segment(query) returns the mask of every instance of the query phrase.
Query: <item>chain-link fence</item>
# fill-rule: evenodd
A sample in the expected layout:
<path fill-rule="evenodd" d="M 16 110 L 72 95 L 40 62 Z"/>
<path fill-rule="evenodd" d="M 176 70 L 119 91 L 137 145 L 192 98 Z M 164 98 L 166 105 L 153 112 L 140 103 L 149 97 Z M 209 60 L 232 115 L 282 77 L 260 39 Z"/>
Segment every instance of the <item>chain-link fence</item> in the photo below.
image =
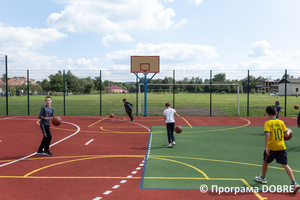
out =
<path fill-rule="evenodd" d="M 134 114 L 139 115 L 162 115 L 166 102 L 170 102 L 179 114 L 191 116 L 263 116 L 266 106 L 273 105 L 278 100 L 284 111 L 279 116 L 296 116 L 299 112 L 293 108 L 295 104 L 300 104 L 300 99 L 297 95 L 300 87 L 300 71 L 278 70 L 267 71 L 235 70 L 162 70 L 157 74 L 148 74 L 146 78 L 151 80 L 147 85 L 147 105 L 145 109 L 145 94 L 143 81 L 145 77 L 143 73 L 138 74 L 139 78 L 127 70 L 63 70 L 59 71 L 33 70 L 16 71 L 8 69 L 8 90 L 10 95 L 8 99 L 8 106 L 4 103 L 6 98 L 1 97 L 0 102 L 1 116 L 7 115 L 4 110 L 8 109 L 8 115 L 38 115 L 41 108 L 44 104 L 44 99 L 48 94 L 52 97 L 56 115 L 80 116 L 78 115 L 91 116 L 108 115 L 112 113 L 116 115 L 125 115 L 122 99 L 125 98 L 134 105 Z M 5 74 L 5 59 L 0 57 L 0 72 Z M 2 90 L 6 86 L 1 86 Z"/>

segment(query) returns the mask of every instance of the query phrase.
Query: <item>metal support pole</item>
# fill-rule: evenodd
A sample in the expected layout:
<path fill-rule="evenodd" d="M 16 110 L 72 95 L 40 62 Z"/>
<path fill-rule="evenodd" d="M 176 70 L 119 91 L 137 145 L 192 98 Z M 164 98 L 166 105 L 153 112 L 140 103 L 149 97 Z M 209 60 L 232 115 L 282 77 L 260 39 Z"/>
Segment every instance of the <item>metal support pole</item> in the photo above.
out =
<path fill-rule="evenodd" d="M 249 69 L 248 71 L 248 84 L 247 89 L 248 87 L 247 96 L 247 117 L 249 117 L 249 100 L 250 86 L 249 82 L 250 80 Z"/>
<path fill-rule="evenodd" d="M 6 75 L 6 115 L 8 115 L 8 72 L 7 59 L 7 55 L 5 55 L 5 61 Z"/>
<path fill-rule="evenodd" d="M 287 103 L 287 68 L 285 71 L 285 102 L 284 113 L 285 118 L 286 117 Z"/>
<path fill-rule="evenodd" d="M 65 70 L 63 70 L 63 103 L 64 113 L 64 117 L 66 115 L 65 112 L 65 106 L 66 108 L 65 101 L 65 90 L 66 92 L 65 88 L 66 84 L 65 75 Z"/>
<path fill-rule="evenodd" d="M 212 70 L 210 70 L 210 116 L 212 116 Z"/>
<path fill-rule="evenodd" d="M 147 116 L 147 82 L 148 84 L 147 79 L 147 73 L 144 73 L 144 116 Z"/>
<path fill-rule="evenodd" d="M 173 107 L 175 110 L 175 70 L 173 70 Z"/>
<path fill-rule="evenodd" d="M 100 78 L 99 76 L 100 82 L 100 116 L 102 116 L 102 83 L 101 70 L 100 71 Z"/>
<path fill-rule="evenodd" d="M 27 92 L 28 90 L 27 94 L 27 98 L 28 112 L 28 117 L 30 114 L 30 105 L 29 101 L 30 103 L 29 98 L 30 89 L 29 82 L 29 70 L 27 70 Z"/>
<path fill-rule="evenodd" d="M 138 84 L 138 77 L 136 77 L 136 116 L 140 115 L 139 114 L 138 110 L 139 112 L 138 101 L 138 96 L 139 98 L 138 93 L 139 95 L 138 89 L 139 85 Z"/>

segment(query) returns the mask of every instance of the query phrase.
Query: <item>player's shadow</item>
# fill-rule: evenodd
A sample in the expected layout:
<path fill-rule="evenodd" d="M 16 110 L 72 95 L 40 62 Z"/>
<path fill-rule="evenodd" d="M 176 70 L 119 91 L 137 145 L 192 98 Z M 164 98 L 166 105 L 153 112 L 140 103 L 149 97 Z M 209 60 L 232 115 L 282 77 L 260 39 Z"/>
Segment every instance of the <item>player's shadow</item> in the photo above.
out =
<path fill-rule="evenodd" d="M 300 146 L 296 147 L 288 147 L 287 150 L 289 152 L 299 152 L 300 150 Z"/>
<path fill-rule="evenodd" d="M 265 136 L 265 133 L 253 133 L 249 135 L 258 136 Z"/>
<path fill-rule="evenodd" d="M 151 149 L 159 149 L 166 148 L 166 145 L 162 145 L 159 147 L 160 146 L 156 147 L 151 147 Z"/>

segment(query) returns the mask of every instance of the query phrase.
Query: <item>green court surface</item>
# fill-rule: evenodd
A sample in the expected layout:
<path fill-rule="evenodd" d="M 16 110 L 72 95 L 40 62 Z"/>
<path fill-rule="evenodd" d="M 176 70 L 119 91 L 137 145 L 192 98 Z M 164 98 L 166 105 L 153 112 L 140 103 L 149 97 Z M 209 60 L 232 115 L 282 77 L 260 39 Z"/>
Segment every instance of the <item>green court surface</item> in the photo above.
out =
<path fill-rule="evenodd" d="M 181 134 L 175 134 L 176 144 L 173 148 L 167 148 L 167 135 L 165 126 L 153 126 L 149 141 L 149 149 L 142 179 L 141 188 L 156 189 L 198 189 L 202 184 L 206 184 L 210 190 L 214 184 L 220 187 L 250 187 L 262 189 L 262 184 L 255 182 L 254 177 L 260 175 L 263 161 L 264 141 L 265 135 L 262 127 L 258 127 L 250 126 L 246 127 L 216 126 L 204 126 L 193 127 L 185 126 Z M 294 127 L 290 127 L 293 131 L 293 138 L 285 142 L 288 152 L 289 165 L 293 170 L 295 178 L 300 182 L 300 162 L 299 158 L 300 144 L 300 129 Z M 290 185 L 291 182 L 283 167 L 274 160 L 269 166 L 267 174 L 267 185 Z"/>

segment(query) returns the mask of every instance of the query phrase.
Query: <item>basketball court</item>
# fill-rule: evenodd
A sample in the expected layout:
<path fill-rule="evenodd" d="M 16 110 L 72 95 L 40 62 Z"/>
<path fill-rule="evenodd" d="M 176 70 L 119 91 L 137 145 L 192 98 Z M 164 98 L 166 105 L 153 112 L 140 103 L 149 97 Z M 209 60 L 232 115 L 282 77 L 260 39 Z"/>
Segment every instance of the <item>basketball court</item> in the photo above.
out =
<path fill-rule="evenodd" d="M 219 194 L 211 190 L 203 193 L 198 190 L 201 185 L 206 184 L 210 189 L 213 184 L 222 187 L 262 187 L 253 180 L 261 172 L 262 154 L 264 141 L 263 124 L 266 118 L 212 117 L 208 118 L 202 117 L 197 118 L 185 117 L 185 120 L 176 118 L 176 125 L 183 126 L 183 133 L 175 135 L 177 144 L 172 148 L 167 148 L 167 139 L 163 117 L 135 117 L 135 122 L 130 122 L 128 117 L 66 117 L 62 116 L 63 122 L 59 127 L 50 126 L 53 137 L 50 149 L 54 156 L 35 155 L 42 137 L 37 117 L 8 116 L 0 118 L 1 133 L 0 144 L 1 155 L 0 168 L 0 199 L 33 199 L 37 198 L 50 199 L 150 199 L 182 199 L 188 197 L 192 199 L 283 199 L 295 199 L 297 194 L 281 193 L 225 193 Z M 292 139 L 286 142 L 289 154 L 289 164 L 293 170 L 296 180 L 300 180 L 299 162 L 297 158 L 297 153 L 300 148 L 299 141 L 299 130 L 293 126 L 296 122 L 296 118 L 283 118 L 287 126 L 294 130 L 294 135 Z M 268 182 L 272 185 L 291 184 L 285 172 L 277 163 L 273 163 L 268 172 Z"/>

